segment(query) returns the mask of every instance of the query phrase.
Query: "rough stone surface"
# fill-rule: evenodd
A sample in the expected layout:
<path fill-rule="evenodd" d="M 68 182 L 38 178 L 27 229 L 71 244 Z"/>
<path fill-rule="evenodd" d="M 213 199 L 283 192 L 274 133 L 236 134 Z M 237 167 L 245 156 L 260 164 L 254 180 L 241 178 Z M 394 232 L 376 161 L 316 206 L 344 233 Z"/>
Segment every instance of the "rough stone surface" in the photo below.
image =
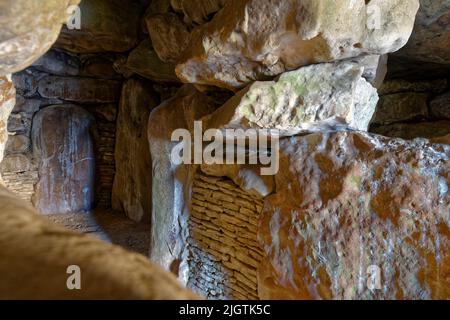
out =
<path fill-rule="evenodd" d="M 440 121 L 429 121 L 414 123 L 396 123 L 388 125 L 371 128 L 370 132 L 371 132 L 389 137 L 393 137 L 400 138 L 408 140 L 418 138 L 435 138 L 444 136 L 450 134 L 450 121 L 442 120 Z"/>
<path fill-rule="evenodd" d="M 184 22 L 190 24 L 203 24 L 209 21 L 211 16 L 223 8 L 227 0 L 173 0 L 171 1 L 173 9 L 184 14 Z"/>
<path fill-rule="evenodd" d="M 0 251 L 2 255 L 0 262 L 0 299 L 89 299 L 109 299 L 113 300 L 134 299 L 150 300 L 179 299 L 194 299 L 199 298 L 181 286 L 173 276 L 150 263 L 146 257 L 103 242 L 87 235 L 82 235 L 56 225 L 40 215 L 33 209 L 0 186 Z M 67 268 L 71 265 L 79 265 L 82 271 L 82 290 L 67 290 Z"/>
<path fill-rule="evenodd" d="M 8 139 L 8 133 L 7 126 L 8 118 L 14 107 L 15 103 L 15 89 L 10 76 L 0 77 L 0 163 L 3 159 L 5 147 Z M 0 178 L 0 184 L 1 182 L 1 176 Z"/>
<path fill-rule="evenodd" d="M 320 62 L 329 62 L 358 56 L 362 54 L 384 54 L 398 50 L 406 43 L 411 33 L 418 8 L 418 0 L 378 0 L 369 2 L 346 0 L 340 1 L 318 0 L 293 0 L 283 1 L 261 0 L 229 0 L 220 12 L 216 14 L 212 21 L 194 30 L 188 48 L 182 56 L 176 70 L 180 79 L 185 82 L 223 87 L 235 90 L 243 87 L 253 80 L 262 80 L 302 66 Z"/>
<path fill-rule="evenodd" d="M 262 198 L 249 194 L 241 189 L 228 178 L 212 177 L 198 172 L 194 177 L 189 222 L 189 249 L 192 253 L 189 258 L 189 276 L 188 287 L 197 293 L 209 299 L 225 299 L 258 300 L 258 289 L 257 270 L 262 259 L 262 251 L 257 239 L 257 230 L 259 218 L 263 204 Z"/>
<path fill-rule="evenodd" d="M 208 128 L 249 128 L 280 129 L 285 135 L 311 131 L 324 131 L 335 130 L 343 125 L 360 130 L 366 130 L 374 112 L 378 98 L 376 91 L 362 76 L 363 69 L 350 62 L 337 62 L 339 63 L 318 64 L 282 74 L 277 80 L 266 82 L 256 82 L 240 92 L 205 120 Z"/>
<path fill-rule="evenodd" d="M 86 111 L 78 106 L 63 105 L 48 107 L 36 114 L 33 125 L 33 153 L 39 161 L 39 181 L 36 186 L 33 201 L 36 208 L 44 214 L 77 212 L 91 210 L 94 199 L 94 175 L 95 171 L 94 148 L 92 137 L 92 128 L 95 119 Z"/>
<path fill-rule="evenodd" d="M 68 51 L 77 53 L 116 52 L 124 52 L 133 48 L 137 43 L 139 24 L 140 26 L 140 8 L 135 1 L 107 0 L 88 0 L 80 2 L 81 16 L 81 29 L 70 30 L 64 27 L 55 46 Z"/>
<path fill-rule="evenodd" d="M 177 61 L 180 55 L 186 47 L 188 43 L 190 34 L 186 26 L 177 15 L 169 13 L 165 14 L 160 14 L 151 16 L 146 19 L 147 28 L 152 41 L 153 46 L 159 58 L 164 62 L 173 63 Z"/>
<path fill-rule="evenodd" d="M 150 258 L 166 270 L 170 270 L 176 274 L 186 283 L 186 275 L 183 270 L 187 267 L 182 263 L 186 260 L 186 237 L 185 232 L 188 228 L 188 191 L 193 172 L 195 166 L 185 165 L 177 166 L 171 162 L 170 157 L 173 147 L 179 143 L 170 141 L 173 131 L 181 128 L 192 129 L 194 120 L 198 120 L 214 110 L 212 101 L 189 85 L 185 85 L 172 99 L 165 101 L 152 111 L 149 119 L 148 134 L 152 159 L 152 219 L 151 224 L 152 234 Z"/>
<path fill-rule="evenodd" d="M 398 139 L 389 139 L 358 132 L 343 132 L 330 134 L 317 134 L 281 140 L 281 168 L 276 177 L 276 193 L 266 198 L 260 224 L 259 237 L 263 247 L 264 255 L 258 275 L 260 298 L 267 299 L 448 299 L 450 295 L 450 247 L 449 212 L 450 200 L 448 191 L 450 162 L 450 146 L 429 144 L 425 139 L 408 142 Z M 367 283 L 370 274 L 367 270 L 371 265 L 381 269 L 381 290 L 369 290 Z"/>
<path fill-rule="evenodd" d="M 432 100 L 430 104 L 431 114 L 434 117 L 440 119 L 449 119 L 450 121 L 450 92 L 447 93 L 439 96 Z"/>
<path fill-rule="evenodd" d="M 426 93 L 399 93 L 397 94 L 393 94 L 382 96 L 378 104 L 372 123 L 375 124 L 389 124 L 397 122 L 425 118 L 428 116 L 428 107 L 427 102 L 429 95 Z"/>
<path fill-rule="evenodd" d="M 60 31 L 62 25 L 69 17 L 69 13 L 67 10 L 69 6 L 78 4 L 80 0 L 3 0 L 0 4 L 0 30 L 2 30 L 0 37 L 0 76 L 2 76 L 22 70 L 30 65 L 48 50 L 56 40 Z"/>
<path fill-rule="evenodd" d="M 112 195 L 112 208 L 122 212 L 135 221 L 139 222 L 143 221 L 150 222 L 151 218 L 151 199 L 152 179 L 151 175 L 152 167 L 149 145 L 146 132 L 147 128 L 148 120 L 151 110 L 158 104 L 151 88 L 151 84 L 132 79 L 126 82 L 123 87 L 117 122 L 116 144 L 115 149 L 116 171 Z"/>
<path fill-rule="evenodd" d="M 450 0 L 420 0 L 420 9 L 417 15 L 413 34 L 405 47 L 394 55 L 416 61 L 429 62 L 442 64 L 450 67 Z"/>
<path fill-rule="evenodd" d="M 175 65 L 170 63 L 166 63 L 160 60 L 160 59 L 153 48 L 151 41 L 148 39 L 143 41 L 140 45 L 133 50 L 128 57 L 125 65 L 127 69 L 141 76 L 157 82 L 179 82 L 179 80 L 175 74 Z"/>
<path fill-rule="evenodd" d="M 109 103 L 118 101 L 120 99 L 121 83 L 115 80 L 102 80 L 89 78 L 69 77 L 46 76 L 39 80 L 37 90 L 42 97 L 52 99 L 60 99 L 68 101 L 86 103 Z"/>
<path fill-rule="evenodd" d="M 448 81 L 445 79 L 425 80 L 419 81 L 413 81 L 413 82 L 402 79 L 395 79 L 391 80 L 385 81 L 382 85 L 379 90 L 379 95 L 385 95 L 395 93 L 411 92 L 422 93 L 441 93 L 445 91 L 447 87 Z"/>

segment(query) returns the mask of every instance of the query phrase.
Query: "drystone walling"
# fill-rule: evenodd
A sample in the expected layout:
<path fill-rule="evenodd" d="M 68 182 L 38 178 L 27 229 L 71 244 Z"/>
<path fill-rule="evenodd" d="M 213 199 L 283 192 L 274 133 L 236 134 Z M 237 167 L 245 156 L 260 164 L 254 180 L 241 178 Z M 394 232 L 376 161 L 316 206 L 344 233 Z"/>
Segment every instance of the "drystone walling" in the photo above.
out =
<path fill-rule="evenodd" d="M 87 211 L 97 207 L 113 209 L 138 222 L 150 222 L 151 244 L 149 257 L 194 293 L 209 299 L 450 299 L 450 83 L 450 0 L 129 0 L 82 0 L 79 6 L 81 28 L 60 27 L 69 14 L 66 9 L 80 1 L 0 1 L 0 156 L 3 185 L 44 214 Z M 269 130 L 269 138 L 279 140 L 278 170 L 271 175 L 261 175 L 261 165 L 243 164 L 175 163 L 170 155 L 179 142 L 172 139 L 173 131 L 183 128 L 195 136 L 195 121 L 201 121 L 203 133 L 209 130 L 252 129 Z M 120 265 L 104 278 L 113 283 L 131 258 L 139 271 L 117 297 L 196 298 L 192 293 L 180 290 L 169 274 L 163 295 L 155 295 L 155 286 L 141 287 L 134 281 L 154 266 L 118 251 L 108 260 L 100 247 L 100 261 L 83 252 L 71 233 L 62 236 L 89 266 L 98 269 L 103 258 Z M 38 256 L 50 240 L 40 233 L 41 216 L 25 220 L 26 229 L 14 229 L 14 223 L 0 223 L 0 247 L 5 248 L 13 264 L 0 263 L 1 274 L 6 274 L 9 266 L 26 274 L 21 258 L 7 245 L 10 236 L 18 246 L 36 242 L 36 251 L 23 249 L 31 258 Z M 0 218 L 14 220 L 14 214 L 5 214 L 9 204 L 14 202 L 14 210 L 32 212 L 7 194 L 0 196 Z M 13 290 L 12 281 L 0 282 L 0 293 Z M 53 255 L 46 265 L 55 263 Z"/>

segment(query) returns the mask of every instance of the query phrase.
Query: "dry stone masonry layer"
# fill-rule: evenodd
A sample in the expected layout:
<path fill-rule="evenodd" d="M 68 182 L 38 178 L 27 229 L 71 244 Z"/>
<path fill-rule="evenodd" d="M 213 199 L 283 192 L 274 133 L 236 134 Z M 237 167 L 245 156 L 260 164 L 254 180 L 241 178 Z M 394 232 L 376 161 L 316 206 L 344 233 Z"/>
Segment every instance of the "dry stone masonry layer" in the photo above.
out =
<path fill-rule="evenodd" d="M 198 172 L 194 178 L 190 211 L 189 232 L 190 236 L 188 240 L 190 253 L 189 262 L 189 274 L 188 287 L 192 289 L 199 294 L 210 299 L 226 299 L 255 300 L 259 299 L 258 290 L 257 272 L 262 258 L 262 249 L 257 239 L 258 224 L 263 207 L 262 198 L 255 196 L 244 191 L 237 185 L 227 178 L 214 177 Z"/>

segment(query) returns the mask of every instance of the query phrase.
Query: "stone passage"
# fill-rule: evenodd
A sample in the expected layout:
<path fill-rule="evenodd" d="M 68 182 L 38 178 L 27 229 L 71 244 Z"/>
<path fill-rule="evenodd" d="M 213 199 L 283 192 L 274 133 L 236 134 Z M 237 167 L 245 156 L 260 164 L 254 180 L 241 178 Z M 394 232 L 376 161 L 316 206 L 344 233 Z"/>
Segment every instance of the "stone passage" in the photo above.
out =
<path fill-rule="evenodd" d="M 258 219 L 263 207 L 262 200 L 242 190 L 228 178 L 211 177 L 199 172 L 195 176 L 193 184 L 193 193 L 191 207 L 191 215 L 189 223 L 190 233 L 189 244 L 190 250 L 188 287 L 197 293 L 209 299 L 244 299 L 258 300 L 257 272 L 262 256 L 262 252 L 257 240 L 257 231 Z"/>

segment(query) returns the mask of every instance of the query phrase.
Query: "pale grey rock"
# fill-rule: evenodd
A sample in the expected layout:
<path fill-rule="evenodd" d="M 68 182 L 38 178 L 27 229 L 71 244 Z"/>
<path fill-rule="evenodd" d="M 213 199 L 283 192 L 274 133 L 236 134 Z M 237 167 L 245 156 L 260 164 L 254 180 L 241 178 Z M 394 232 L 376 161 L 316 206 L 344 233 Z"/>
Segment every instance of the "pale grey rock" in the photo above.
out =
<path fill-rule="evenodd" d="M 353 62 L 337 62 L 339 63 L 320 64 L 304 67 L 294 71 L 283 73 L 276 81 L 256 82 L 238 93 L 214 113 L 206 118 L 206 128 L 225 129 L 229 128 L 258 129 L 277 129 L 281 131 L 281 135 L 290 135 L 307 132 L 336 130 L 342 128 L 350 128 L 358 130 L 366 130 L 374 112 L 378 98 L 376 91 L 366 80 L 362 78 L 363 69 Z"/>
<path fill-rule="evenodd" d="M 62 24 L 66 22 L 70 15 L 69 6 L 78 4 L 80 0 L 1 0 L 0 5 L 0 76 L 17 72 L 24 69 L 29 66 L 46 52 L 51 47 L 58 37 Z"/>
<path fill-rule="evenodd" d="M 148 136 L 152 161 L 152 175 L 153 179 L 152 188 L 152 221 L 151 225 L 152 233 L 150 256 L 151 260 L 160 265 L 166 270 L 170 270 L 176 274 L 183 283 L 187 282 L 187 275 L 185 271 L 187 255 L 186 241 L 188 226 L 190 187 L 195 166 L 189 165 L 176 165 L 171 162 L 171 156 L 172 148 L 179 142 L 172 142 L 171 137 L 174 130 L 182 128 L 190 130 L 193 126 L 193 122 L 212 112 L 213 104 L 210 99 L 194 89 L 191 85 L 186 85 L 180 89 L 176 96 L 164 102 L 152 111 L 148 125 Z"/>
<path fill-rule="evenodd" d="M 258 0 L 229 0 L 221 11 L 216 14 L 212 21 L 194 30 L 187 49 L 181 57 L 176 70 L 178 77 L 184 82 L 223 87 L 233 90 L 242 88 L 254 80 L 263 80 L 302 66 L 323 62 L 330 62 L 359 56 L 363 54 L 385 54 L 400 49 L 410 37 L 418 7 L 418 0 L 373 0 L 369 2 L 348 0 L 337 1 L 321 0 L 294 0 L 280 1 Z"/>

